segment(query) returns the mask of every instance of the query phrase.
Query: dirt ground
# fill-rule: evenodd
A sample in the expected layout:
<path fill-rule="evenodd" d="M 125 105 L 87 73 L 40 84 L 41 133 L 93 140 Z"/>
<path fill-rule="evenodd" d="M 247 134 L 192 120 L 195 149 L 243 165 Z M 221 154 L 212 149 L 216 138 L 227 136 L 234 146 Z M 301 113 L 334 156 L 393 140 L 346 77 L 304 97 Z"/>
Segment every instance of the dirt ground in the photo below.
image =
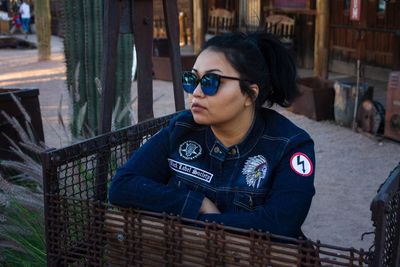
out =
<path fill-rule="evenodd" d="M 372 244 L 373 236 L 369 235 L 362 242 L 360 238 L 363 233 L 373 231 L 369 206 L 379 186 L 385 179 L 393 168 L 399 163 L 400 143 L 384 139 L 380 141 L 362 134 L 353 132 L 351 129 L 338 126 L 332 121 L 316 122 L 305 117 L 291 113 L 281 108 L 276 109 L 298 125 L 308 131 L 315 141 L 316 161 L 316 175 L 315 180 L 316 194 L 313 200 L 310 212 L 303 227 L 305 234 L 313 240 L 321 240 L 322 243 L 340 246 L 368 249 Z M 57 111 L 61 96 L 63 100 L 62 111 L 64 122 L 68 123 L 69 98 L 65 82 L 65 70 L 61 39 L 54 37 L 52 41 L 52 61 L 37 62 L 37 50 L 27 50 L 0 49 L 0 87 L 13 88 L 31 87 L 40 89 L 40 99 L 46 142 L 50 147 L 60 147 L 68 144 L 69 140 L 68 134 L 64 132 L 57 122 Z M 172 86 L 171 82 L 154 81 L 155 116 L 174 112 Z M 132 86 L 133 94 L 136 94 L 136 83 Z M 30 34 L 29 38 L 34 41 L 35 36 Z"/>

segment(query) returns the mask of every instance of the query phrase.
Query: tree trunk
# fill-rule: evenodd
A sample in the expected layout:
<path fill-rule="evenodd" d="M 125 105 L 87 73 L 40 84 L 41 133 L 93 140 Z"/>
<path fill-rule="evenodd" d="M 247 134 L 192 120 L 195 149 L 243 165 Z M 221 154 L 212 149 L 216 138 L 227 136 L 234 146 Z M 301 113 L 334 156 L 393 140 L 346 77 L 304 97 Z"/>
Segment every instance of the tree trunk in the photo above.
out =
<path fill-rule="evenodd" d="M 49 0 L 35 0 L 35 19 L 37 35 L 38 43 L 38 61 L 50 60 L 51 56 L 51 24 L 50 5 Z"/>

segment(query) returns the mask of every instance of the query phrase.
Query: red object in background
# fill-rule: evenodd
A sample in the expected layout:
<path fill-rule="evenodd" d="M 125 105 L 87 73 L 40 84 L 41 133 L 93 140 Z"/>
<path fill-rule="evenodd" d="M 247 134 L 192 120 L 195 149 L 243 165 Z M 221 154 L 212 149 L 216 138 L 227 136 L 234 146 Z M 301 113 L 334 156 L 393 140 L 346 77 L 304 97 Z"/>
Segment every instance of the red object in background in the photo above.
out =
<path fill-rule="evenodd" d="M 386 107 L 385 124 L 384 135 L 389 138 L 400 141 L 400 71 L 392 72 L 389 77 L 387 93 Z"/>
<path fill-rule="evenodd" d="M 350 20 L 357 21 L 361 20 L 360 19 L 361 9 L 361 0 L 351 0 L 350 9 Z"/>
<path fill-rule="evenodd" d="M 16 27 L 18 29 L 20 29 L 22 25 L 21 23 L 21 19 L 19 15 L 15 15 L 14 17 L 13 15 L 12 22 Z"/>

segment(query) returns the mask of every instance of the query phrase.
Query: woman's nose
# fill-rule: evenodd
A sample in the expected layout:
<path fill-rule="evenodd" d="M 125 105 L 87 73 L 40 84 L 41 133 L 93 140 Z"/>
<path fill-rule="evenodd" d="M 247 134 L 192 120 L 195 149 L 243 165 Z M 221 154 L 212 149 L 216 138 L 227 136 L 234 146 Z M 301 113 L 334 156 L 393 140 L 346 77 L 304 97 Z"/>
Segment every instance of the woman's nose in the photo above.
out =
<path fill-rule="evenodd" d="M 200 83 L 198 83 L 192 95 L 198 97 L 204 97 L 205 95 L 201 88 L 201 87 Z"/>

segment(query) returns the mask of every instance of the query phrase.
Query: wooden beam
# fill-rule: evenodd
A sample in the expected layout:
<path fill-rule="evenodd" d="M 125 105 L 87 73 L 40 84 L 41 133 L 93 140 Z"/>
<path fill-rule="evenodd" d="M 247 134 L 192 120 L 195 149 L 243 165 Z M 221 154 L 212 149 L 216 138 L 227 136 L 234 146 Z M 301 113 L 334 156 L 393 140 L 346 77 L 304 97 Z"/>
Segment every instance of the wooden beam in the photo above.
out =
<path fill-rule="evenodd" d="M 325 0 L 317 0 L 317 8 L 316 23 L 315 32 L 314 55 L 314 75 L 323 78 L 328 79 L 328 63 L 329 57 L 328 59 L 329 31 L 329 2 L 331 1 Z"/>
<path fill-rule="evenodd" d="M 306 9 L 290 8 L 284 9 L 280 8 L 276 8 L 269 6 L 265 7 L 264 8 L 265 13 L 266 11 L 267 16 L 275 14 L 284 14 L 303 15 L 316 15 L 316 11 L 311 9 Z"/>
<path fill-rule="evenodd" d="M 201 51 L 202 46 L 204 42 L 204 38 L 203 17 L 203 8 L 204 8 L 202 0 L 194 0 L 193 3 L 193 31 L 194 49 L 194 53 L 197 54 Z"/>
<path fill-rule="evenodd" d="M 133 17 L 134 28 L 133 26 L 134 38 L 137 52 L 137 61 L 138 65 L 137 72 L 138 102 L 138 121 L 140 122 L 149 119 L 154 118 L 153 107 L 153 95 L 152 72 L 152 68 L 153 30 L 153 1 L 143 0 L 137 0 L 134 2 Z"/>
<path fill-rule="evenodd" d="M 183 94 L 181 77 L 182 67 L 180 51 L 179 42 L 178 14 L 178 10 L 177 1 L 163 0 L 164 17 L 166 22 L 166 26 L 167 34 L 169 42 L 169 50 L 171 67 L 174 92 L 175 107 L 176 111 L 185 109 L 184 98 L 184 94 Z"/>
<path fill-rule="evenodd" d="M 104 13 L 104 31 L 103 44 L 104 50 L 102 60 L 102 87 L 103 89 L 101 99 L 99 134 L 110 132 L 112 120 L 112 112 L 115 95 L 116 74 L 117 56 L 117 47 L 120 25 L 120 2 L 109 0 L 104 1 L 104 10 L 108 11 Z"/>

